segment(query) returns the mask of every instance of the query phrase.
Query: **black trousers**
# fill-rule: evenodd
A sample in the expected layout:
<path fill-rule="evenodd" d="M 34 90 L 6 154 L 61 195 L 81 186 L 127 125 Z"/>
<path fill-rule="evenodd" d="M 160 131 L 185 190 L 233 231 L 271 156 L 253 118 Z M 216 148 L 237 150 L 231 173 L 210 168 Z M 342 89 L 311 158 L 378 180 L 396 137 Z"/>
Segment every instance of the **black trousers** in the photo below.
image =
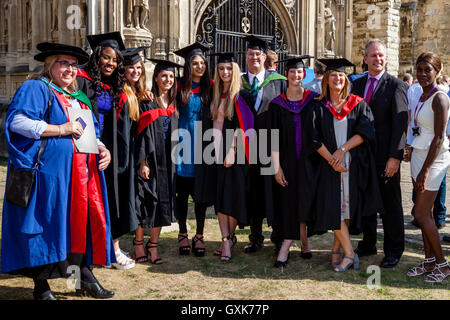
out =
<path fill-rule="evenodd" d="M 386 256 L 390 256 L 396 258 L 401 258 L 405 245 L 404 218 L 403 213 L 401 192 L 400 183 L 400 171 L 386 181 L 382 176 L 385 170 L 385 166 L 377 166 L 377 175 L 383 203 L 383 210 L 380 214 L 382 220 L 384 233 L 384 242 L 383 249 Z M 363 218 L 363 240 L 358 243 L 358 248 L 362 250 L 369 250 L 376 246 L 377 234 L 377 215 Z"/>
<path fill-rule="evenodd" d="M 262 178 L 260 168 L 261 167 L 255 165 L 250 168 L 250 191 L 248 207 L 250 230 L 251 231 L 249 238 L 250 242 L 261 243 L 264 241 L 264 237 L 262 233 L 262 226 L 265 215 L 267 203 L 264 198 L 271 195 L 264 189 L 264 184 L 268 182 Z M 283 241 L 283 238 L 276 225 L 272 225 L 272 233 L 270 238 L 273 243 L 279 243 Z"/>

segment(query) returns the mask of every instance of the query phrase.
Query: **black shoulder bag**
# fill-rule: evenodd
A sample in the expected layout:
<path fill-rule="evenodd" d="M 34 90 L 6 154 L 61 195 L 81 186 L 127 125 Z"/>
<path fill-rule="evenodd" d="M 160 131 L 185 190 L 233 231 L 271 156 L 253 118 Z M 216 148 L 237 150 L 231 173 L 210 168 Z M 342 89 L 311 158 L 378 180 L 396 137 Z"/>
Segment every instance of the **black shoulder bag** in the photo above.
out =
<path fill-rule="evenodd" d="M 31 196 L 31 192 L 33 188 L 35 181 L 36 172 L 40 163 L 40 159 L 44 151 L 47 142 L 47 138 L 43 138 L 38 154 L 36 162 L 32 170 L 18 170 L 10 163 L 8 179 L 7 180 L 5 192 L 5 199 L 9 202 L 23 208 L 27 208 Z M 49 92 L 49 98 L 47 112 L 47 123 L 49 123 L 52 106 L 51 99 L 51 91 L 50 86 L 48 86 Z"/>

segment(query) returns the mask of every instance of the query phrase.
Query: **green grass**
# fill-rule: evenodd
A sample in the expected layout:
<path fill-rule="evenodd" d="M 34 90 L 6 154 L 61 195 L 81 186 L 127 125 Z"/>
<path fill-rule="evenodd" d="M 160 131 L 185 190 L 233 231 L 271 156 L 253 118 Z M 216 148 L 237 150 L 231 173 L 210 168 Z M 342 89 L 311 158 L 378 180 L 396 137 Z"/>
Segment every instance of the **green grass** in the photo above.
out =
<path fill-rule="evenodd" d="M 381 288 L 372 290 L 366 285 L 371 274 L 367 273 L 367 268 L 371 265 L 378 265 L 382 258 L 382 236 L 378 237 L 378 255 L 360 258 L 361 270 L 351 270 L 341 274 L 334 273 L 330 267 L 330 253 L 333 236 L 332 232 L 309 238 L 313 255 L 312 260 L 305 260 L 300 257 L 300 243 L 295 241 L 287 268 L 277 269 L 272 266 L 276 258 L 269 239 L 271 229 L 265 224 L 263 229 L 266 240 L 264 249 L 254 254 L 243 254 L 244 247 L 248 241 L 249 229 L 237 230 L 238 243 L 232 251 L 232 260 L 226 263 L 220 261 L 218 257 L 211 255 L 220 244 L 221 236 L 216 217 L 211 207 L 207 213 L 205 229 L 206 256 L 201 258 L 191 255 L 184 257 L 178 255 L 177 231 L 161 234 L 159 255 L 164 261 L 163 265 L 137 264 L 135 268 L 125 271 L 95 267 L 95 274 L 105 288 L 113 289 L 116 293 L 115 299 L 141 300 L 146 299 L 181 300 L 213 299 L 222 300 L 245 299 L 290 299 L 299 300 L 316 299 L 321 300 L 336 299 L 389 300 L 393 299 L 424 300 L 450 300 L 450 282 L 447 278 L 443 284 L 428 284 L 423 281 L 423 277 L 413 278 L 406 277 L 406 271 L 412 266 L 418 265 L 423 257 L 423 248 L 419 244 L 407 242 L 405 252 L 397 268 L 381 270 Z M 25 278 L 0 274 L 0 299 L 32 299 L 32 280 Z M 60 299 L 81 300 L 66 288 L 64 278 L 49 281 L 52 289 Z M 121 248 L 133 254 L 132 233 L 121 238 Z M 191 227 L 190 240 L 195 229 L 195 221 L 192 202 L 189 208 L 188 222 Z M 362 236 L 356 236 L 352 238 L 354 248 Z M 0 181 L 5 178 L 2 173 L 0 164 Z M 0 212 L 4 202 L 0 200 Z"/>

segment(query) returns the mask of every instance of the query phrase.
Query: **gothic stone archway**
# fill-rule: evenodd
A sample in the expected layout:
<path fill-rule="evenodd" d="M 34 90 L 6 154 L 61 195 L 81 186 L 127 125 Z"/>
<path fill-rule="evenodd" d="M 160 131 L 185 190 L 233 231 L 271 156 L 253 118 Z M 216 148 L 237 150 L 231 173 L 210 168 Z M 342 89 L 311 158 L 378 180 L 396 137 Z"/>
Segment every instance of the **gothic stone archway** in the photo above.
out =
<path fill-rule="evenodd" d="M 285 28 L 281 26 L 279 17 L 271 6 L 270 1 L 264 0 L 214 0 L 209 3 L 203 12 L 197 26 L 196 40 L 210 47 L 212 51 L 227 51 L 242 52 L 245 48 L 244 37 L 251 34 L 257 35 L 264 38 L 272 43 L 271 48 L 278 53 L 279 59 L 283 59 L 288 52 L 288 45 L 285 39 Z M 244 56 L 240 54 L 239 59 L 239 65 L 245 70 Z M 215 65 L 215 61 L 211 61 L 212 70 Z"/>

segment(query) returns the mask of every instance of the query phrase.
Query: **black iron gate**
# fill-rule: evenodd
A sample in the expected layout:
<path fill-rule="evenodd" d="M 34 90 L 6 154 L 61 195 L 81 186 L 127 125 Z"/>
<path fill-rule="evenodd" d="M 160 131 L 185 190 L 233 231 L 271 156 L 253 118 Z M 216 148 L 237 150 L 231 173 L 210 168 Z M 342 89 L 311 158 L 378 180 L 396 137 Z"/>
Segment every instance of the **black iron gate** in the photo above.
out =
<path fill-rule="evenodd" d="M 245 50 L 245 44 L 243 38 L 248 35 L 256 35 L 265 39 L 270 43 L 271 49 L 277 52 L 280 61 L 287 55 L 287 46 L 284 41 L 284 33 L 279 24 L 279 18 L 270 8 L 269 1 L 265 0 L 216 0 L 207 7 L 201 19 L 197 32 L 196 40 L 210 47 L 211 51 L 242 52 Z M 245 56 L 241 54 L 238 55 L 240 67 L 242 71 L 246 71 Z M 210 64 L 212 72 L 215 69 L 216 59 L 211 59 Z M 278 71 L 283 72 L 281 64 Z"/>

